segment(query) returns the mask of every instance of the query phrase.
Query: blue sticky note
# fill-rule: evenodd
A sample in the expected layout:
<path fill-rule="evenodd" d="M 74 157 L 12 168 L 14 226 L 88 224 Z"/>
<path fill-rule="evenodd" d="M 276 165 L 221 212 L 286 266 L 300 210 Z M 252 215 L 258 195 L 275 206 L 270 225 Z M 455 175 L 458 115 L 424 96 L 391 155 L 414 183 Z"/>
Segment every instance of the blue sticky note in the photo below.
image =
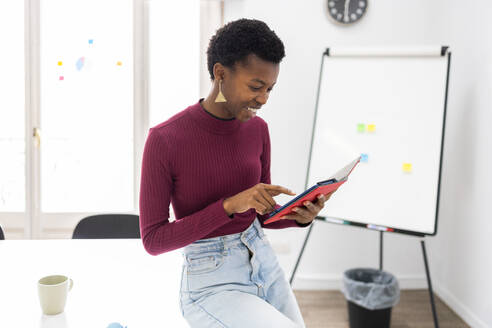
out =
<path fill-rule="evenodd" d="M 89 44 L 93 44 L 93 39 L 89 39 Z"/>
<path fill-rule="evenodd" d="M 368 154 L 361 154 L 361 160 L 359 161 L 364 162 L 368 162 Z"/>
<path fill-rule="evenodd" d="M 76 67 L 78 71 L 79 71 L 83 68 L 85 60 L 85 58 L 84 57 L 80 57 L 77 61 L 76 63 Z"/>
<path fill-rule="evenodd" d="M 125 327 L 124 327 L 120 324 L 115 322 L 110 324 L 106 327 L 109 328 L 127 328 Z"/>

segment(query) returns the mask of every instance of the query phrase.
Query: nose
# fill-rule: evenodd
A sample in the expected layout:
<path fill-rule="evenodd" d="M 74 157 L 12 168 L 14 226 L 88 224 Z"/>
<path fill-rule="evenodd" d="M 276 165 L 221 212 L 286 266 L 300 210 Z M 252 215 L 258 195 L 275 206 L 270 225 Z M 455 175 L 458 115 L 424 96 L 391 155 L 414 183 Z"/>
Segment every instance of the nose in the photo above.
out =
<path fill-rule="evenodd" d="M 258 103 L 262 105 L 266 104 L 266 103 L 268 99 L 269 95 L 268 93 L 265 93 L 261 95 L 256 97 L 255 99 Z"/>

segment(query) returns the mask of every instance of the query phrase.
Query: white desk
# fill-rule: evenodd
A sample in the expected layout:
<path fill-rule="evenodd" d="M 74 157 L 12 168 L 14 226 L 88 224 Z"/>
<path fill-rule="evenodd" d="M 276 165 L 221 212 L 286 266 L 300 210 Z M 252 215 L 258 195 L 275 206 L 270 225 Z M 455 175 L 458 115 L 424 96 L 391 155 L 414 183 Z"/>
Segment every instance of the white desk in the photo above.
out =
<path fill-rule="evenodd" d="M 0 328 L 29 328 L 33 327 L 48 328 L 105 328 L 113 321 L 129 328 L 160 327 L 188 327 L 179 308 L 179 290 L 182 258 L 179 250 L 155 257 L 146 253 L 140 240 L 10 240 L 0 241 Z M 54 316 L 46 316 L 42 314 L 37 293 L 37 282 L 41 277 L 54 274 L 63 274 L 74 280 L 73 290 L 69 293 L 64 313 Z"/>

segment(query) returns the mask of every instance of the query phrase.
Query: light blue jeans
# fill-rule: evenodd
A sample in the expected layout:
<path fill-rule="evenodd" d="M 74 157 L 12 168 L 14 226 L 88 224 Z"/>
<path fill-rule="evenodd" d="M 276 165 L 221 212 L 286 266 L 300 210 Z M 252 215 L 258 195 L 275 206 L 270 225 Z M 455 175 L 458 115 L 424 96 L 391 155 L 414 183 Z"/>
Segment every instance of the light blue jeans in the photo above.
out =
<path fill-rule="evenodd" d="M 214 238 L 199 240 L 183 248 L 184 262 L 182 274 L 180 297 L 180 303 L 182 314 L 192 328 L 198 327 L 271 328 L 305 327 L 296 299 L 283 271 L 279 266 L 276 256 L 267 239 L 257 218 L 250 227 L 243 232 Z"/>

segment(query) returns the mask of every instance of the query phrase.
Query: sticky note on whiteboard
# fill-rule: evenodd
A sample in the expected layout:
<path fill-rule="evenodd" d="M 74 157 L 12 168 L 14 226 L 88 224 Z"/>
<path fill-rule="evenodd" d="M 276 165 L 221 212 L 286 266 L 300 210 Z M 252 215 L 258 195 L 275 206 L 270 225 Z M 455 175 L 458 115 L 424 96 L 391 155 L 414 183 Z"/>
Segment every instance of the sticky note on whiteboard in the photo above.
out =
<path fill-rule="evenodd" d="M 364 162 L 368 162 L 368 154 L 363 154 L 365 153 L 361 154 L 361 160 L 359 161 Z"/>
<path fill-rule="evenodd" d="M 357 126 L 357 131 L 360 132 L 365 132 L 365 124 L 363 123 L 358 123 Z"/>
<path fill-rule="evenodd" d="M 376 125 L 374 124 L 368 124 L 367 127 L 368 132 L 375 132 L 376 130 Z"/>
<path fill-rule="evenodd" d="M 403 163 L 402 168 L 403 171 L 408 173 L 412 172 L 412 164 L 410 163 Z"/>

